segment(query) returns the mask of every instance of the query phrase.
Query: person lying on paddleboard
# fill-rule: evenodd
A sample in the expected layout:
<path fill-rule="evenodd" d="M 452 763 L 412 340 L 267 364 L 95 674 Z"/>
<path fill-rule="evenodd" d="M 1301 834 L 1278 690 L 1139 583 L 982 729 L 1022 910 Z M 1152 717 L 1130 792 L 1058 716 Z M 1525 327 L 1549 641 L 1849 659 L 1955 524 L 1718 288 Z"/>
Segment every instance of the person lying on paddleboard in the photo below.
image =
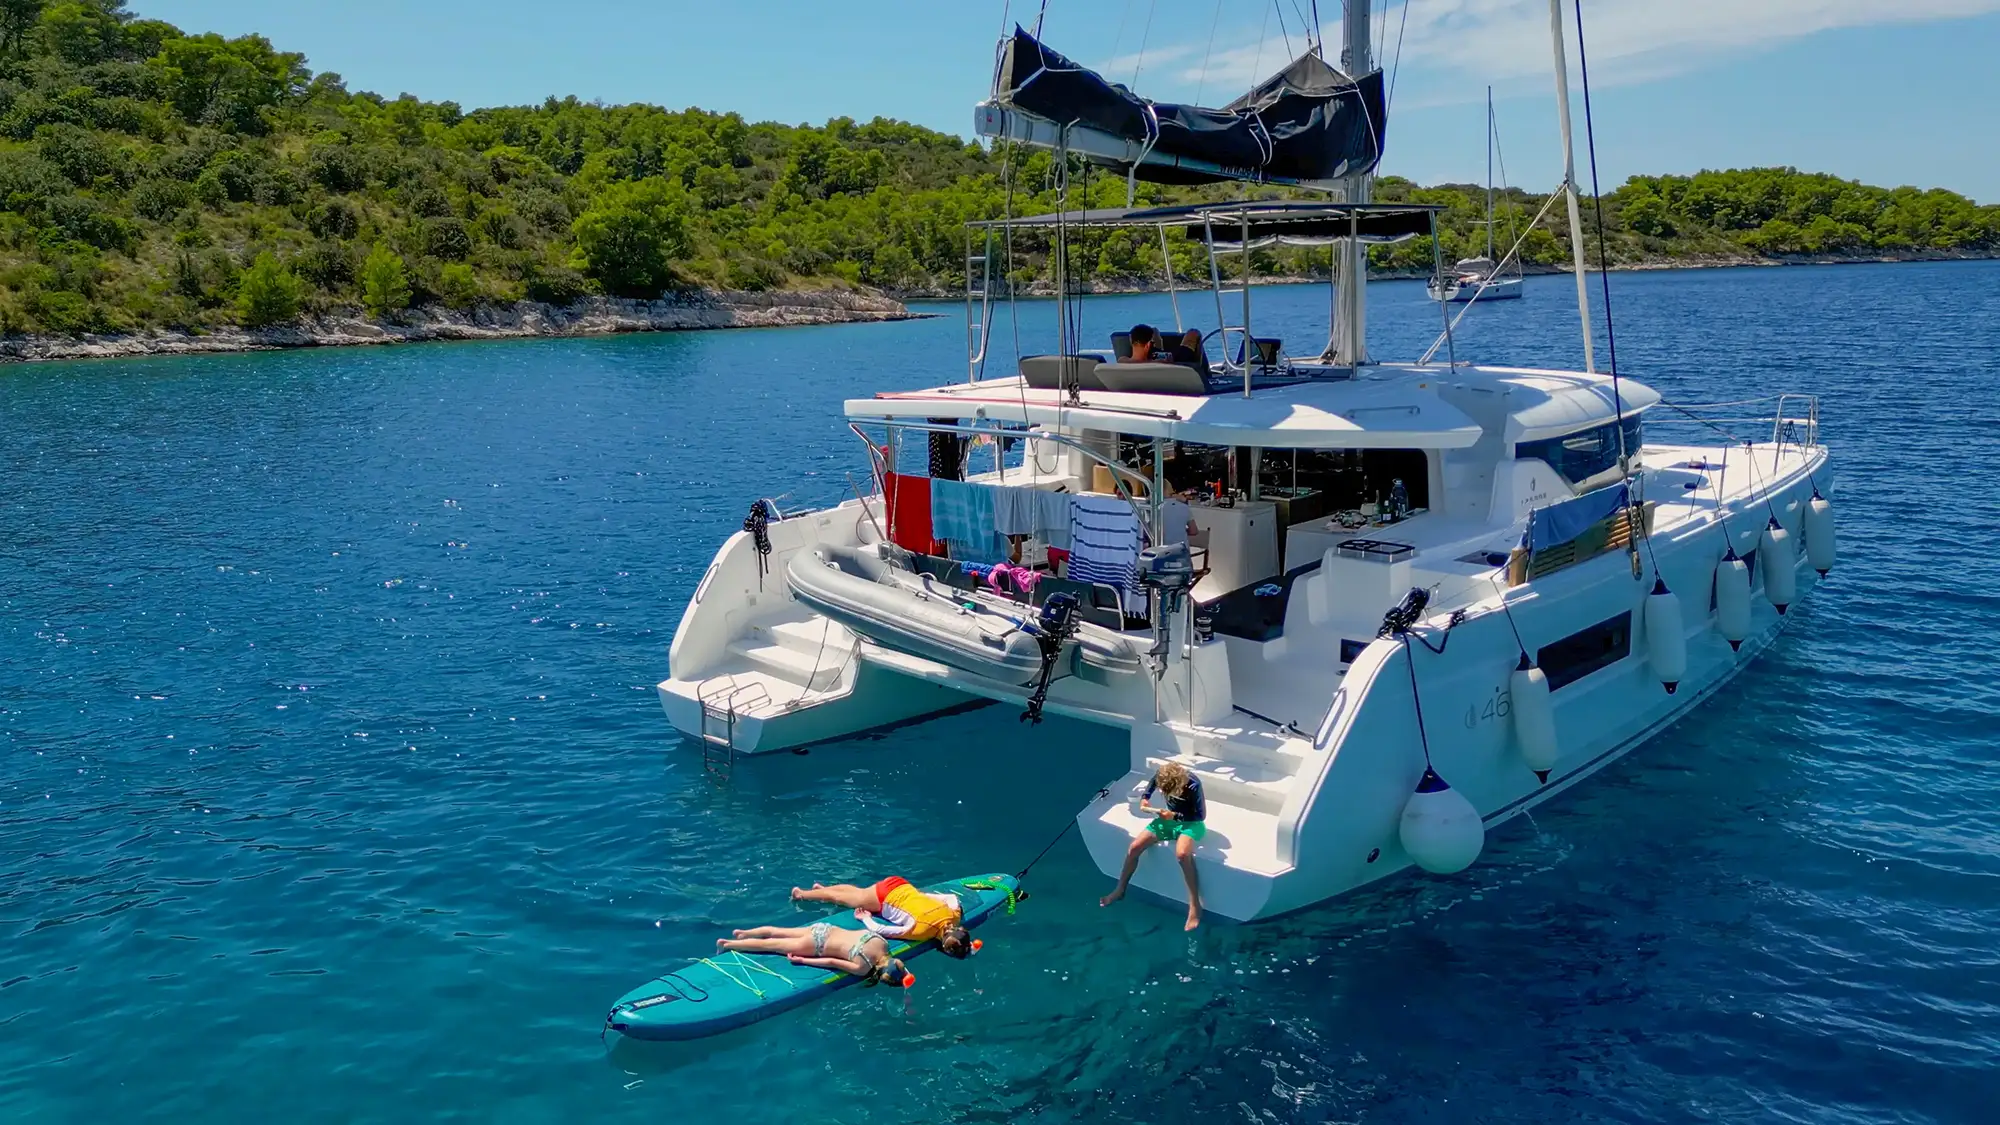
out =
<path fill-rule="evenodd" d="M 890 955 L 888 939 L 878 934 L 845 929 L 821 921 L 808 927 L 783 927 L 765 926 L 735 930 L 732 938 L 717 940 L 718 951 L 783 954 L 794 964 L 844 972 L 861 977 L 868 986 L 883 983 L 909 988 L 915 981 L 901 960 Z"/>
<path fill-rule="evenodd" d="M 1195 846 L 1205 837 L 1205 801 L 1200 782 L 1180 763 L 1168 762 L 1161 766 L 1145 789 L 1140 806 L 1142 812 L 1153 814 L 1154 818 L 1135 835 L 1125 857 L 1120 877 L 1113 891 L 1100 900 L 1100 905 L 1107 906 L 1120 900 L 1125 894 L 1140 858 L 1147 849 L 1161 842 L 1172 842 L 1187 885 L 1189 908 L 1185 929 L 1191 931 L 1199 926 L 1202 910 L 1194 856 Z M 1160 791 L 1166 794 L 1165 808 L 1156 808 L 1150 803 Z"/>
<path fill-rule="evenodd" d="M 915 941 L 935 940 L 940 950 L 957 959 L 966 959 L 974 949 L 969 934 L 962 922 L 963 909 L 956 895 L 921 892 L 901 876 L 891 876 L 867 887 L 844 884 L 826 886 L 816 883 L 811 889 L 793 888 L 793 901 L 824 902 L 850 908 L 869 931 L 891 939 Z"/>

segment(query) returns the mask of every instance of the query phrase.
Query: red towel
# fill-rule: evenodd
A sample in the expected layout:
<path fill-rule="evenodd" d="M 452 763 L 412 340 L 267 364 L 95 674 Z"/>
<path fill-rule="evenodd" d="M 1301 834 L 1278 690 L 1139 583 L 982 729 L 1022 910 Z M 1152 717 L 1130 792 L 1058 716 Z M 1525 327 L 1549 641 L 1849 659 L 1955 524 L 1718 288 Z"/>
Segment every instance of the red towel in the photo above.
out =
<path fill-rule="evenodd" d="M 904 549 L 926 554 L 937 553 L 933 550 L 930 478 L 890 473 L 884 476 L 884 494 L 888 517 L 888 531 L 891 541 Z"/>

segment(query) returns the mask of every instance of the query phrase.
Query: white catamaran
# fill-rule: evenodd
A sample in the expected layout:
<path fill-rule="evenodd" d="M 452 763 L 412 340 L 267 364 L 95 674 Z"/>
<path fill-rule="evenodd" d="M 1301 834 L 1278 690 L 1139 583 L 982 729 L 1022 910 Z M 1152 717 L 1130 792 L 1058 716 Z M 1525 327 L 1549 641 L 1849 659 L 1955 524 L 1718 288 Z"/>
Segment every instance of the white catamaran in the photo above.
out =
<path fill-rule="evenodd" d="M 1561 371 L 1461 362 L 1448 328 L 1421 362 L 1375 362 L 1365 346 L 1365 260 L 1369 244 L 1436 233 L 1433 208 L 1368 202 L 1386 109 L 1369 48 L 1369 3 L 1348 0 L 1341 68 L 1311 52 L 1221 111 L 1144 102 L 1057 55 L 1021 28 L 1002 43 L 992 98 L 976 110 L 981 134 L 1166 183 L 1241 181 L 1331 190 L 1331 201 L 1257 201 L 1012 217 L 974 227 L 968 290 L 969 378 L 844 403 L 872 464 L 875 493 L 825 510 L 779 513 L 765 500 L 721 547 L 681 618 L 660 692 L 667 714 L 715 766 L 991 700 L 1036 717 L 1048 711 L 1130 731 L 1130 769 L 1076 817 L 1084 843 L 1110 876 L 1143 819 L 1126 794 L 1171 760 L 1204 780 L 1209 829 L 1195 856 L 1206 908 L 1246 922 L 1300 909 L 1413 866 L 1447 874 L 1475 861 L 1487 831 L 1599 771 L 1721 689 L 1782 632 L 1792 608 L 1834 562 L 1831 478 L 1813 397 L 1789 393 L 1755 410 L 1670 404 L 1640 382 L 1595 370 L 1581 248 L 1575 250 L 1585 369 Z M 1180 233 L 1208 252 L 1217 330 L 1159 332 L 1179 363 L 1136 362 L 1129 338 L 1080 348 L 1071 315 L 1058 312 L 1065 347 L 982 378 L 993 247 L 1026 230 L 1050 236 L 1058 284 L 1068 291 L 1066 239 L 1103 227 Z M 1338 246 L 1330 344 L 1304 357 L 1252 331 L 1247 269 L 1252 249 L 1281 242 Z M 1148 854 L 1133 884 L 1167 901 L 1187 895 L 1171 855 Z M 1551 2 L 1565 153 L 1570 126 L 1559 3 Z M 1573 157 L 1563 184 L 1577 231 Z"/>

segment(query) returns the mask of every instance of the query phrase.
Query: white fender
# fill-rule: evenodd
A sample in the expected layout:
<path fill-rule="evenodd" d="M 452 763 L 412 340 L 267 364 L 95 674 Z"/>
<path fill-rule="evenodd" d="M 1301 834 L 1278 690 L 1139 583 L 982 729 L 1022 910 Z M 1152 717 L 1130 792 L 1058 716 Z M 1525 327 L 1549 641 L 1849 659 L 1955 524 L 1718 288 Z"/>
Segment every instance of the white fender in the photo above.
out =
<path fill-rule="evenodd" d="M 1796 555 L 1793 537 L 1773 519 L 1763 534 L 1759 549 L 1759 565 L 1763 575 L 1766 595 L 1781 616 L 1785 614 L 1789 606 L 1796 598 Z"/>
<path fill-rule="evenodd" d="M 1484 827 L 1477 810 L 1468 799 L 1451 788 L 1432 770 L 1427 768 L 1416 790 L 1408 800 L 1400 817 L 1399 835 L 1403 848 L 1417 865 L 1432 873 L 1449 874 L 1463 870 L 1475 861 L 1483 847 Z"/>
<path fill-rule="evenodd" d="M 1804 540 L 1809 563 L 1823 578 L 1834 564 L 1836 554 L 1835 530 L 1832 506 L 1828 500 L 1815 493 L 1807 506 L 1804 518 Z"/>
<path fill-rule="evenodd" d="M 1555 727 L 1550 689 L 1545 671 L 1528 664 L 1524 655 L 1522 665 L 1511 673 L 1509 689 L 1513 726 L 1522 758 L 1544 784 L 1559 757 L 1560 749 Z"/>
<path fill-rule="evenodd" d="M 1646 629 L 1648 660 L 1669 694 L 1674 694 L 1687 669 L 1686 641 L 1679 597 L 1670 591 L 1661 579 L 1656 578 L 1655 587 L 1645 600 L 1643 614 Z"/>
<path fill-rule="evenodd" d="M 1739 649 L 1742 642 L 1749 636 L 1751 628 L 1751 578 L 1748 565 L 1731 550 L 1718 565 L 1715 578 L 1716 621 L 1718 630 L 1734 651 Z"/>

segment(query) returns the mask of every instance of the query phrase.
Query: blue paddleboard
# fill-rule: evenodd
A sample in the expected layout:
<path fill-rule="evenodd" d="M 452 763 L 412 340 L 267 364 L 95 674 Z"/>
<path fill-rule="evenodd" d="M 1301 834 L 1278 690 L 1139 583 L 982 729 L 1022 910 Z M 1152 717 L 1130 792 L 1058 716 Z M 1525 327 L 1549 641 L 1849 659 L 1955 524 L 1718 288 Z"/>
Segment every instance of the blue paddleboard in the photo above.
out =
<path fill-rule="evenodd" d="M 746 1026 L 860 983 L 862 978 L 849 973 L 795 965 L 782 955 L 741 953 L 732 951 L 687 961 L 620 997 L 606 1018 L 607 1028 L 637 1039 L 673 1041 L 703 1038 Z M 1014 875 L 990 874 L 938 883 L 919 888 L 925 892 L 958 895 L 966 927 L 975 928 L 996 910 L 1007 906 L 1018 885 Z M 936 947 L 934 941 L 892 943 L 891 954 L 905 960 Z M 834 925 L 852 929 L 858 925 L 848 909 L 822 919 Z"/>

